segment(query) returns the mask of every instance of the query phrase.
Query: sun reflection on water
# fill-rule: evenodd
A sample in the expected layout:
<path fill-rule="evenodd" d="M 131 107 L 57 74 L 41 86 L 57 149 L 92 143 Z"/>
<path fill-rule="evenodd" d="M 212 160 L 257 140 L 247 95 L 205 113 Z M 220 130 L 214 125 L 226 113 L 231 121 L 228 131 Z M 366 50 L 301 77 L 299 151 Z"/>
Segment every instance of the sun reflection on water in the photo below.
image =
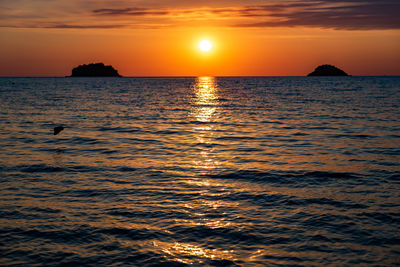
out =
<path fill-rule="evenodd" d="M 160 248 L 163 252 L 167 254 L 175 260 L 187 264 L 193 264 L 200 263 L 199 258 L 215 260 L 220 259 L 229 259 L 231 260 L 235 258 L 235 255 L 233 254 L 233 250 L 223 250 L 202 248 L 202 247 L 193 244 L 187 243 L 183 243 L 177 242 L 173 243 L 159 242 L 154 242 L 153 245 Z"/>
<path fill-rule="evenodd" d="M 206 174 L 219 167 L 221 162 L 218 158 L 218 150 L 216 150 L 218 134 L 217 129 L 218 125 L 219 113 L 218 87 L 214 77 L 198 77 L 193 87 L 193 96 L 191 100 L 191 109 L 189 116 L 192 123 L 193 143 L 196 152 L 192 154 L 192 167 L 200 174 Z M 210 260 L 233 260 L 237 257 L 234 250 L 228 250 L 205 247 L 202 244 L 196 243 L 194 239 L 193 242 L 155 242 L 154 246 L 174 260 L 186 264 L 204 264 Z M 204 227 L 208 229 L 223 229 L 231 226 L 232 221 L 219 218 L 209 218 L 210 212 L 223 212 L 220 209 L 231 204 L 220 201 L 214 201 L 201 198 L 186 202 L 180 210 L 191 214 L 190 218 L 175 218 L 175 224 L 187 227 Z M 208 196 L 213 194 L 208 190 L 216 186 L 212 181 L 198 177 L 194 177 L 185 181 L 191 189 L 192 187 L 202 195 Z M 224 194 L 220 192 L 215 194 Z"/>
<path fill-rule="evenodd" d="M 217 86 L 214 77 L 198 77 L 196 83 L 194 87 L 195 96 L 193 100 L 193 107 L 194 107 L 192 112 L 197 121 L 202 122 L 211 122 L 219 104 L 218 100 L 217 91 Z"/>
<path fill-rule="evenodd" d="M 216 134 L 214 121 L 217 119 L 219 104 L 217 92 L 218 88 L 214 77 L 198 77 L 194 89 L 195 94 L 192 100 L 192 108 L 191 115 L 195 120 L 195 125 L 193 129 L 196 134 L 197 144 L 200 150 L 198 154 L 200 156 L 193 160 L 194 167 L 204 170 L 214 169 L 221 164 L 216 160 L 213 147 L 213 142 Z"/>

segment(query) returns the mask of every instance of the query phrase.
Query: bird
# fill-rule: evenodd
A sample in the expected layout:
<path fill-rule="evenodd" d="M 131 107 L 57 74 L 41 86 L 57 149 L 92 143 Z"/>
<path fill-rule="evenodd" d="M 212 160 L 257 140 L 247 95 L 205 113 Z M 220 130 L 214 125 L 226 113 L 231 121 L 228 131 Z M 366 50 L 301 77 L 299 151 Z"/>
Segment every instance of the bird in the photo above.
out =
<path fill-rule="evenodd" d="M 64 131 L 64 127 L 62 126 L 58 126 L 54 128 L 54 135 L 56 135 L 62 131 L 63 129 Z"/>

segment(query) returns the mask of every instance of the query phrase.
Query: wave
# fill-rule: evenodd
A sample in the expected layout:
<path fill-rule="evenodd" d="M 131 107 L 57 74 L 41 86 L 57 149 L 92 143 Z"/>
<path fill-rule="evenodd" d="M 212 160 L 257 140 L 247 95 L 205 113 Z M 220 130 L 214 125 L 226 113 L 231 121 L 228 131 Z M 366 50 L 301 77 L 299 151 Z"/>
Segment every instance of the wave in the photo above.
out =
<path fill-rule="evenodd" d="M 265 172 L 254 170 L 238 170 L 240 171 L 224 172 L 217 174 L 208 175 L 208 177 L 218 179 L 224 179 L 243 180 L 261 183 L 265 183 L 284 186 L 295 187 L 319 185 L 332 183 L 343 182 L 341 183 L 359 184 L 371 182 L 367 180 L 360 174 L 344 172 L 333 172 L 311 171 L 277 171 Z"/>
<path fill-rule="evenodd" d="M 111 167 L 103 166 L 99 166 L 77 165 L 61 166 L 56 166 L 45 164 L 33 164 L 29 165 L 4 166 L 0 166 L 0 171 L 5 173 L 9 172 L 10 173 L 16 172 L 29 173 L 44 173 L 63 172 L 67 173 L 72 172 L 78 173 L 95 172 L 133 172 L 139 170 L 138 168 L 134 168 L 126 166 L 109 166 Z"/>
<path fill-rule="evenodd" d="M 136 133 L 141 131 L 141 129 L 137 127 L 106 127 L 104 126 L 99 128 L 96 130 L 103 132 L 110 131 L 122 133 Z"/>

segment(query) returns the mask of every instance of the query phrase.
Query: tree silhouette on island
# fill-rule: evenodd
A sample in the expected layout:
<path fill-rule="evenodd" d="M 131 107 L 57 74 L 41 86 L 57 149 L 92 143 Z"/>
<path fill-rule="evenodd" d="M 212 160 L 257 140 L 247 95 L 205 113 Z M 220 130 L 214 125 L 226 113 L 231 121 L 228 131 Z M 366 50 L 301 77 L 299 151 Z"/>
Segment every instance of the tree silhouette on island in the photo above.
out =
<path fill-rule="evenodd" d="M 308 76 L 349 76 L 347 73 L 340 69 L 336 67 L 331 65 L 325 64 L 326 65 L 321 65 L 317 67 L 314 71 L 307 75 Z"/>
<path fill-rule="evenodd" d="M 116 70 L 110 65 L 107 66 L 102 63 L 93 63 L 89 64 L 86 64 L 80 65 L 77 67 L 73 68 L 72 73 L 70 77 L 122 77 L 118 72 L 117 70 Z"/>

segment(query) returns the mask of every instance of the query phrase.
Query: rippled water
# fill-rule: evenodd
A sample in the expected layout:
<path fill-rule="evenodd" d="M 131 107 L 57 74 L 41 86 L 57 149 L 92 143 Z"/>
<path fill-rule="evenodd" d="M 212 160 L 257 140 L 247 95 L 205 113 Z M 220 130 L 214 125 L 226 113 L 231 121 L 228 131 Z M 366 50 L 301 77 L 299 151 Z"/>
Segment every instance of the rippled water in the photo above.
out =
<path fill-rule="evenodd" d="M 393 266 L 400 264 L 400 171 L 400 77 L 344 77 L 220 78 L 203 77 L 195 78 L 0 78 L 0 191 L 0 265 L 153 266 L 184 266 L 190 264 L 197 266 L 348 266 L 352 265 Z M 62 124 L 66 129 L 54 137 L 52 128 Z"/>

